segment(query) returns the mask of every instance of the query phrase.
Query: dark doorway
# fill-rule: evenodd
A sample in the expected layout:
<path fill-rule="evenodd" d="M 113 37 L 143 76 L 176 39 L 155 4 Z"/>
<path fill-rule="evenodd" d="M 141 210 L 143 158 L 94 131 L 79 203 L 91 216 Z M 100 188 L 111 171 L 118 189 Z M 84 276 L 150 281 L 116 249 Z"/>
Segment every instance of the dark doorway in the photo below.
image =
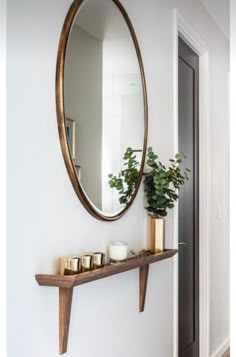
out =
<path fill-rule="evenodd" d="M 179 151 L 184 153 L 187 157 L 183 165 L 191 170 L 190 179 L 184 186 L 180 192 L 179 205 L 179 357 L 199 357 L 199 56 L 191 50 L 189 46 L 179 37 L 179 45 L 178 72 L 179 80 L 178 91 L 179 97 L 178 101 L 179 107 L 179 127 L 178 131 L 179 147 Z"/>

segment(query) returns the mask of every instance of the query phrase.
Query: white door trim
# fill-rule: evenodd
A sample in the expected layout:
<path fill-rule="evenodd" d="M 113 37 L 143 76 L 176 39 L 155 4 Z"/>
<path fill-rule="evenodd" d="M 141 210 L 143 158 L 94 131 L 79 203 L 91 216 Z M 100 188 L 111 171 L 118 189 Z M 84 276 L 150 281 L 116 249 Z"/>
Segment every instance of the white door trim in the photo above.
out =
<path fill-rule="evenodd" d="M 210 213 L 211 191 L 210 181 L 211 179 L 211 172 L 210 165 L 211 161 L 210 150 L 210 130 L 209 107 L 209 61 L 208 50 L 200 36 L 195 31 L 176 9 L 174 9 L 173 20 L 174 50 L 173 54 L 174 96 L 174 131 L 173 135 L 174 141 L 173 145 L 174 153 L 178 151 L 178 35 L 199 55 L 200 64 L 199 62 L 199 126 L 199 295 L 199 312 L 200 316 L 199 327 L 200 357 L 209 357 L 210 331 L 210 322 L 209 318 L 210 312 L 210 267 L 209 263 L 210 241 Z M 178 255 L 174 260 L 174 281 L 173 286 L 174 298 L 173 335 L 173 356 L 178 357 Z M 178 249 L 178 208 L 176 208 L 174 213 L 173 236 L 173 244 L 175 249 Z"/>

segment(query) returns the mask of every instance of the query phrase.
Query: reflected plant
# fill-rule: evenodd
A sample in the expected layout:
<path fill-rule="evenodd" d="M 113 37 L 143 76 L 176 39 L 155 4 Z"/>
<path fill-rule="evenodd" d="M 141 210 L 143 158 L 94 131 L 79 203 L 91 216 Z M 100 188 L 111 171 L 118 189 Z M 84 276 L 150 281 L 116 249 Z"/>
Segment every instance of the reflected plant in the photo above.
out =
<path fill-rule="evenodd" d="M 118 176 L 112 175 L 114 174 L 109 174 L 108 177 L 110 178 L 109 183 L 110 187 L 118 190 L 120 196 L 119 199 L 120 204 L 126 204 L 130 199 L 133 193 L 137 183 L 139 174 L 139 169 L 140 163 L 136 160 L 136 156 L 132 148 L 128 147 L 125 152 L 123 158 L 124 162 L 124 166 L 125 168 L 119 172 Z"/>
<path fill-rule="evenodd" d="M 170 165 L 167 169 L 158 159 L 158 156 L 154 152 L 150 146 L 148 149 L 146 164 L 147 164 L 147 172 L 144 173 L 144 189 L 146 196 L 147 206 L 145 207 L 150 215 L 155 218 L 164 218 L 167 214 L 167 209 L 172 209 L 177 201 L 179 197 L 177 193 L 179 189 L 183 186 L 186 180 L 189 180 L 188 174 L 191 170 L 185 168 L 183 171 L 179 166 L 186 157 L 183 153 L 177 153 L 174 159 L 170 159 Z"/>

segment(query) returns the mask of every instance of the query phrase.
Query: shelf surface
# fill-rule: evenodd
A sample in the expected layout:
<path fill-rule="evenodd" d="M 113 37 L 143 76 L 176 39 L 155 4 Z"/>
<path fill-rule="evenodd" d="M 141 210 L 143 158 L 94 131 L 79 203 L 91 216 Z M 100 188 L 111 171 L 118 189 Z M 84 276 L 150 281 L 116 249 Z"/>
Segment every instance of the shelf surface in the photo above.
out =
<path fill-rule="evenodd" d="M 34 275 L 39 285 L 45 286 L 49 286 L 63 288 L 72 288 L 76 286 L 113 275 L 117 274 L 153 263 L 159 261 L 170 258 L 175 255 L 179 250 L 169 249 L 149 256 L 138 258 L 131 258 L 126 261 L 122 263 L 112 264 L 107 264 L 102 268 L 83 273 L 78 274 L 69 276 L 61 275 L 54 275 L 40 274 Z"/>

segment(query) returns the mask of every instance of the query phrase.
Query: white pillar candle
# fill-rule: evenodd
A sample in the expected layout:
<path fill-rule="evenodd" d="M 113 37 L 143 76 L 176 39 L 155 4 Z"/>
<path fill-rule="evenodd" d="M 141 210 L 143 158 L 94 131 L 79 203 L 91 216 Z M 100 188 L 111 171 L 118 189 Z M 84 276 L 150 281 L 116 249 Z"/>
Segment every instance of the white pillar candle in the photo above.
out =
<path fill-rule="evenodd" d="M 128 243 L 123 241 L 112 241 L 109 246 L 109 257 L 111 260 L 112 261 L 122 261 L 126 259 L 127 259 L 128 247 Z"/>

